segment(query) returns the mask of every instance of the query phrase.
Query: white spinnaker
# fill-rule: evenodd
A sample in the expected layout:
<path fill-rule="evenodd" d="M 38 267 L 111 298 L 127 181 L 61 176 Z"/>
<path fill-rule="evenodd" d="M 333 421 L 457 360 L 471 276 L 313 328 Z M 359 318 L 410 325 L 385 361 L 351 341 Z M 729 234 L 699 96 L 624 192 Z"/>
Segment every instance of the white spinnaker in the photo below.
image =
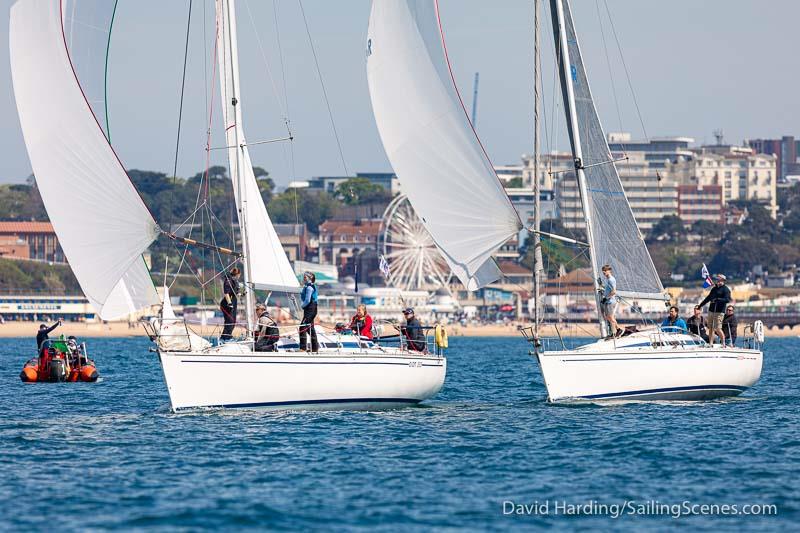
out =
<path fill-rule="evenodd" d="M 522 225 L 469 121 L 452 77 L 439 21 L 438 6 L 436 0 L 374 0 L 372 6 L 367 45 L 367 75 L 374 116 L 386 153 L 412 204 L 455 274 L 470 291 L 500 279 L 501 274 L 491 255 L 521 229 Z"/>
<path fill-rule="evenodd" d="M 224 21 L 218 32 L 221 94 L 231 177 L 237 204 L 241 206 L 239 221 L 245 228 L 248 236 L 247 249 L 243 251 L 249 258 L 249 281 L 258 289 L 283 292 L 300 292 L 299 283 L 268 215 L 257 184 L 245 139 L 242 118 L 238 69 L 234 68 L 238 63 L 238 50 L 236 44 L 236 31 L 233 0 L 217 0 L 217 21 Z M 241 163 L 241 172 L 236 171 Z"/>
<path fill-rule="evenodd" d="M 102 319 L 114 319 L 158 303 L 159 299 L 141 255 L 158 235 L 158 227 L 107 141 L 90 108 L 73 71 L 64 38 L 60 2 L 51 0 L 23 0 L 11 8 L 10 29 L 10 53 L 14 91 L 24 138 L 42 199 L 68 261 L 83 291 Z"/>

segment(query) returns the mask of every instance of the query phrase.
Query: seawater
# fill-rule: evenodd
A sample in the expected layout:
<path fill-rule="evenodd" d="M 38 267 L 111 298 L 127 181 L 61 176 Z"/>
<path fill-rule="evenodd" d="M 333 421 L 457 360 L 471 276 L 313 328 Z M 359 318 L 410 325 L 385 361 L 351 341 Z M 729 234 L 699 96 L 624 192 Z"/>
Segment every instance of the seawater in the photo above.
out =
<path fill-rule="evenodd" d="M 633 403 L 609 406 L 558 406 L 548 404 L 538 368 L 521 338 L 451 338 L 447 382 L 438 396 L 419 407 L 387 412 L 308 412 L 206 411 L 172 415 L 157 359 L 146 339 L 88 339 L 103 378 L 96 384 L 21 384 L 17 374 L 33 352 L 33 339 L 0 339 L 0 530 L 210 529 L 357 530 L 411 531 L 454 530 L 638 528 L 657 531 L 680 526 L 700 530 L 790 530 L 800 522 L 800 455 L 798 381 L 800 374 L 800 338 L 770 339 L 766 345 L 763 376 L 754 388 L 738 398 L 700 403 Z M 721 505 L 763 505 L 775 506 L 778 515 L 721 515 Z"/>

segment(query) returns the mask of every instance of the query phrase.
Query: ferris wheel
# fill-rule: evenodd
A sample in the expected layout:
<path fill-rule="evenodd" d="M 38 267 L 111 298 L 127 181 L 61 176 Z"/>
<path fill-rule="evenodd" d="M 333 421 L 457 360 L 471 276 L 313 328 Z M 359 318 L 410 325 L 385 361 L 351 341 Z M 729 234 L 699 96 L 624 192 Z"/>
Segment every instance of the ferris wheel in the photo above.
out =
<path fill-rule="evenodd" d="M 447 264 L 438 251 L 431 236 L 416 213 L 405 195 L 398 195 L 387 207 L 384 213 L 382 224 L 383 253 L 389 263 L 389 281 L 391 285 L 402 290 L 427 290 L 448 287 L 452 274 Z"/>

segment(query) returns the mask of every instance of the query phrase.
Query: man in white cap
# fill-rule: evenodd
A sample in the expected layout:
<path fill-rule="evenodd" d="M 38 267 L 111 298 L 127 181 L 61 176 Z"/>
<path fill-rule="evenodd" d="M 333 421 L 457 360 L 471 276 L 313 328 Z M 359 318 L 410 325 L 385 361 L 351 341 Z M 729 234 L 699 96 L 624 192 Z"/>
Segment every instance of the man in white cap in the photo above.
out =
<path fill-rule="evenodd" d="M 722 327 L 722 323 L 727 305 L 732 302 L 731 290 L 725 285 L 727 277 L 723 274 L 717 274 L 714 278 L 715 285 L 710 291 L 708 295 L 698 305 L 701 309 L 705 304 L 710 302 L 708 316 L 709 344 L 714 344 L 715 335 L 719 337 L 721 345 L 725 346 L 725 336 Z"/>

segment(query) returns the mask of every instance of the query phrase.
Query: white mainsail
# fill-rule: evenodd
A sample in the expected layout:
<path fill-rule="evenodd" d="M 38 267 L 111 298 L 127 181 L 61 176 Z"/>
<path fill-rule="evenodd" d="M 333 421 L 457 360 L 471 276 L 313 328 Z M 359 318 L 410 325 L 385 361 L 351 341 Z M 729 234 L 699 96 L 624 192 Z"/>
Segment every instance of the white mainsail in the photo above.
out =
<path fill-rule="evenodd" d="M 217 19 L 220 23 L 218 39 L 220 76 L 223 113 L 233 189 L 236 196 L 240 226 L 243 237 L 245 258 L 248 268 L 248 282 L 258 289 L 285 292 L 300 292 L 299 283 L 268 215 L 257 184 L 244 134 L 238 68 L 238 50 L 236 44 L 235 8 L 233 0 L 217 0 Z"/>
<path fill-rule="evenodd" d="M 160 302 L 141 255 L 159 234 L 159 228 L 131 182 L 94 116 L 75 73 L 68 50 L 63 25 L 62 2 L 49 0 L 25 0 L 16 3 L 11 9 L 10 28 L 10 53 L 13 83 L 22 130 L 39 191 L 62 248 L 83 291 L 102 319 L 118 318 Z"/>
<path fill-rule="evenodd" d="M 453 79 L 446 53 L 436 0 L 375 0 L 372 5 L 367 45 L 367 74 L 374 115 L 387 155 L 412 204 L 454 273 L 469 290 L 475 290 L 499 279 L 501 274 L 491 255 L 521 229 L 522 225 L 469 121 Z"/>

